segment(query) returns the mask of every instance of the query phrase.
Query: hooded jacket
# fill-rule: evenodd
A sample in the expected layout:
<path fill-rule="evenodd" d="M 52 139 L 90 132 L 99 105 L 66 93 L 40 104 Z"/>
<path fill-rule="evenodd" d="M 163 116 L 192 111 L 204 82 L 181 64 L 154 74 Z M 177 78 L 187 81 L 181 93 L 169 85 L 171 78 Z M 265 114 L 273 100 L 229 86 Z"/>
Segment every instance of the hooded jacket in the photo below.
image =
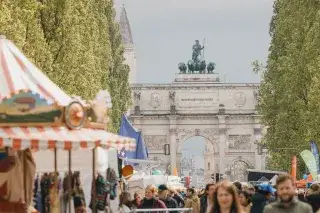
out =
<path fill-rule="evenodd" d="M 185 204 L 185 208 L 191 208 L 193 209 L 193 213 L 200 213 L 200 200 L 197 195 L 192 195 L 191 197 L 187 198 L 186 197 Z"/>

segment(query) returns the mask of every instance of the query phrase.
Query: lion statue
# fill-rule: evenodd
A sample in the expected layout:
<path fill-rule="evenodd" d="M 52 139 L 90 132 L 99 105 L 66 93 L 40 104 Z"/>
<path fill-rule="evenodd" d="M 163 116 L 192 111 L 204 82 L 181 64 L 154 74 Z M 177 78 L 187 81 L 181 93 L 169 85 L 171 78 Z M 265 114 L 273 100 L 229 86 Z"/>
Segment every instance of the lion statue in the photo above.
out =
<path fill-rule="evenodd" d="M 178 68 L 179 68 L 181 74 L 186 74 L 187 68 L 186 64 L 182 62 L 178 64 Z"/>
<path fill-rule="evenodd" d="M 208 73 L 213 73 L 214 69 L 215 71 L 215 66 L 216 66 L 214 62 L 209 62 L 207 66 L 207 69 Z"/>

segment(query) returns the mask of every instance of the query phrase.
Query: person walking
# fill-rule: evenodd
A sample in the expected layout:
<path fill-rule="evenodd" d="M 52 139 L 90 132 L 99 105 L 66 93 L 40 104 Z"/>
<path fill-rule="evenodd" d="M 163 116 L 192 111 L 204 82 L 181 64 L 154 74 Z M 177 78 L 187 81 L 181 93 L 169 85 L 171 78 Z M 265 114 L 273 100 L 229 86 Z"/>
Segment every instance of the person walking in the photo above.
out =
<path fill-rule="evenodd" d="M 276 201 L 272 203 L 267 205 L 264 209 L 263 213 L 313 213 L 312 207 L 308 204 L 304 202 L 299 201 L 295 196 L 295 188 L 293 180 L 291 176 L 287 175 L 281 175 L 277 178 L 276 183 L 277 194 L 279 199 Z"/>
<path fill-rule="evenodd" d="M 176 199 L 176 201 L 178 205 L 178 207 L 183 207 L 184 205 L 184 200 L 181 195 L 177 193 L 174 189 L 169 189 L 169 194 L 168 192 L 169 196 L 171 196 L 175 201 Z"/>
<path fill-rule="evenodd" d="M 259 185 L 258 184 L 256 192 L 252 197 L 252 206 L 250 212 L 253 213 L 262 213 L 266 205 L 268 204 L 274 199 L 273 194 L 274 194 L 276 190 L 269 184 L 264 183 Z"/>
<path fill-rule="evenodd" d="M 249 192 L 245 191 L 240 191 L 239 194 L 239 200 L 241 205 L 244 212 L 245 213 L 250 213 L 252 204 L 251 199 L 251 194 Z"/>
<path fill-rule="evenodd" d="M 168 196 L 168 190 L 169 190 L 166 185 L 162 184 L 158 186 L 158 195 L 160 200 L 165 203 L 166 207 L 170 209 L 174 208 L 178 208 L 178 204 L 177 204 L 176 200 L 175 200 L 170 196 Z M 178 211 L 170 211 L 173 213 L 178 213 Z"/>
<path fill-rule="evenodd" d="M 213 203 L 214 199 L 213 197 L 215 190 L 215 184 L 213 183 L 209 183 L 211 184 L 207 184 L 205 188 L 205 192 L 204 195 L 201 196 L 200 201 L 200 213 L 207 213 L 211 210 Z"/>
<path fill-rule="evenodd" d="M 231 183 L 231 182 L 227 181 L 223 181 L 219 183 L 218 184 L 215 190 L 214 197 L 213 195 L 214 199 L 212 210 L 211 208 L 210 213 L 244 213 L 240 204 L 238 196 L 238 192 L 236 186 Z"/>
<path fill-rule="evenodd" d="M 145 197 L 141 202 L 138 208 L 139 209 L 163 209 L 167 208 L 163 201 L 159 200 L 161 199 L 156 198 L 157 188 L 153 185 L 148 185 L 145 190 Z M 147 210 L 146 212 L 148 212 Z"/>
<path fill-rule="evenodd" d="M 194 209 L 191 211 L 194 213 L 200 213 L 200 200 L 197 195 L 194 189 L 192 188 L 188 188 L 187 191 L 186 199 L 185 200 L 185 204 L 184 208 L 190 208 Z"/>

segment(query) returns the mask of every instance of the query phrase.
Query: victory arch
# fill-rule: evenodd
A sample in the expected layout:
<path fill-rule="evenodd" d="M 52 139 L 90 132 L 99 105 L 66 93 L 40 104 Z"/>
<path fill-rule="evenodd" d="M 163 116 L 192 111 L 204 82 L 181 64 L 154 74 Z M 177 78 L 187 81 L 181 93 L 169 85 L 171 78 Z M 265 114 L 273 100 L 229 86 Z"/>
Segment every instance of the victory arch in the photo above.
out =
<path fill-rule="evenodd" d="M 179 174 L 183 143 L 189 138 L 195 136 L 202 136 L 206 141 L 207 146 L 204 155 L 204 173 L 207 180 L 211 173 L 222 173 L 231 180 L 246 181 L 245 169 L 265 169 L 265 158 L 258 150 L 262 127 L 260 123 L 260 117 L 257 113 L 256 107 L 258 98 L 258 90 L 259 84 L 231 83 L 224 83 L 220 82 L 218 74 L 213 72 L 214 68 L 198 67 L 198 72 L 189 60 L 188 67 L 184 63 L 179 64 L 180 72 L 176 74 L 174 81 L 169 84 L 131 84 L 133 104 L 129 118 L 135 128 L 142 130 L 145 143 L 149 152 L 149 159 L 158 160 L 161 164 L 162 170 L 171 169 L 171 173 L 176 168 Z M 165 155 L 165 146 L 167 150 Z"/>

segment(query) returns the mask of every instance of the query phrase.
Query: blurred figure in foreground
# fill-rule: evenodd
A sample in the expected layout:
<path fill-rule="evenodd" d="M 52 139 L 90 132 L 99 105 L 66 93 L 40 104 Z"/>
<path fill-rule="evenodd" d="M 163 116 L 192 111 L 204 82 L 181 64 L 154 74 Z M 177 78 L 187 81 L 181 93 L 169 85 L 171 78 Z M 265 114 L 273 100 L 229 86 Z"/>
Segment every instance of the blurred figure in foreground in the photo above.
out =
<path fill-rule="evenodd" d="M 215 190 L 214 197 L 213 207 L 210 212 L 211 213 L 243 213 L 243 211 L 239 201 L 237 189 L 231 182 L 227 181 L 223 181 L 218 184 Z"/>
<path fill-rule="evenodd" d="M 291 176 L 287 175 L 281 175 L 277 178 L 276 183 L 278 198 L 280 198 L 276 201 L 266 206 L 263 212 L 264 213 L 313 213 L 311 206 L 309 204 L 299 201 L 295 196 L 295 188 L 294 183 Z"/>

